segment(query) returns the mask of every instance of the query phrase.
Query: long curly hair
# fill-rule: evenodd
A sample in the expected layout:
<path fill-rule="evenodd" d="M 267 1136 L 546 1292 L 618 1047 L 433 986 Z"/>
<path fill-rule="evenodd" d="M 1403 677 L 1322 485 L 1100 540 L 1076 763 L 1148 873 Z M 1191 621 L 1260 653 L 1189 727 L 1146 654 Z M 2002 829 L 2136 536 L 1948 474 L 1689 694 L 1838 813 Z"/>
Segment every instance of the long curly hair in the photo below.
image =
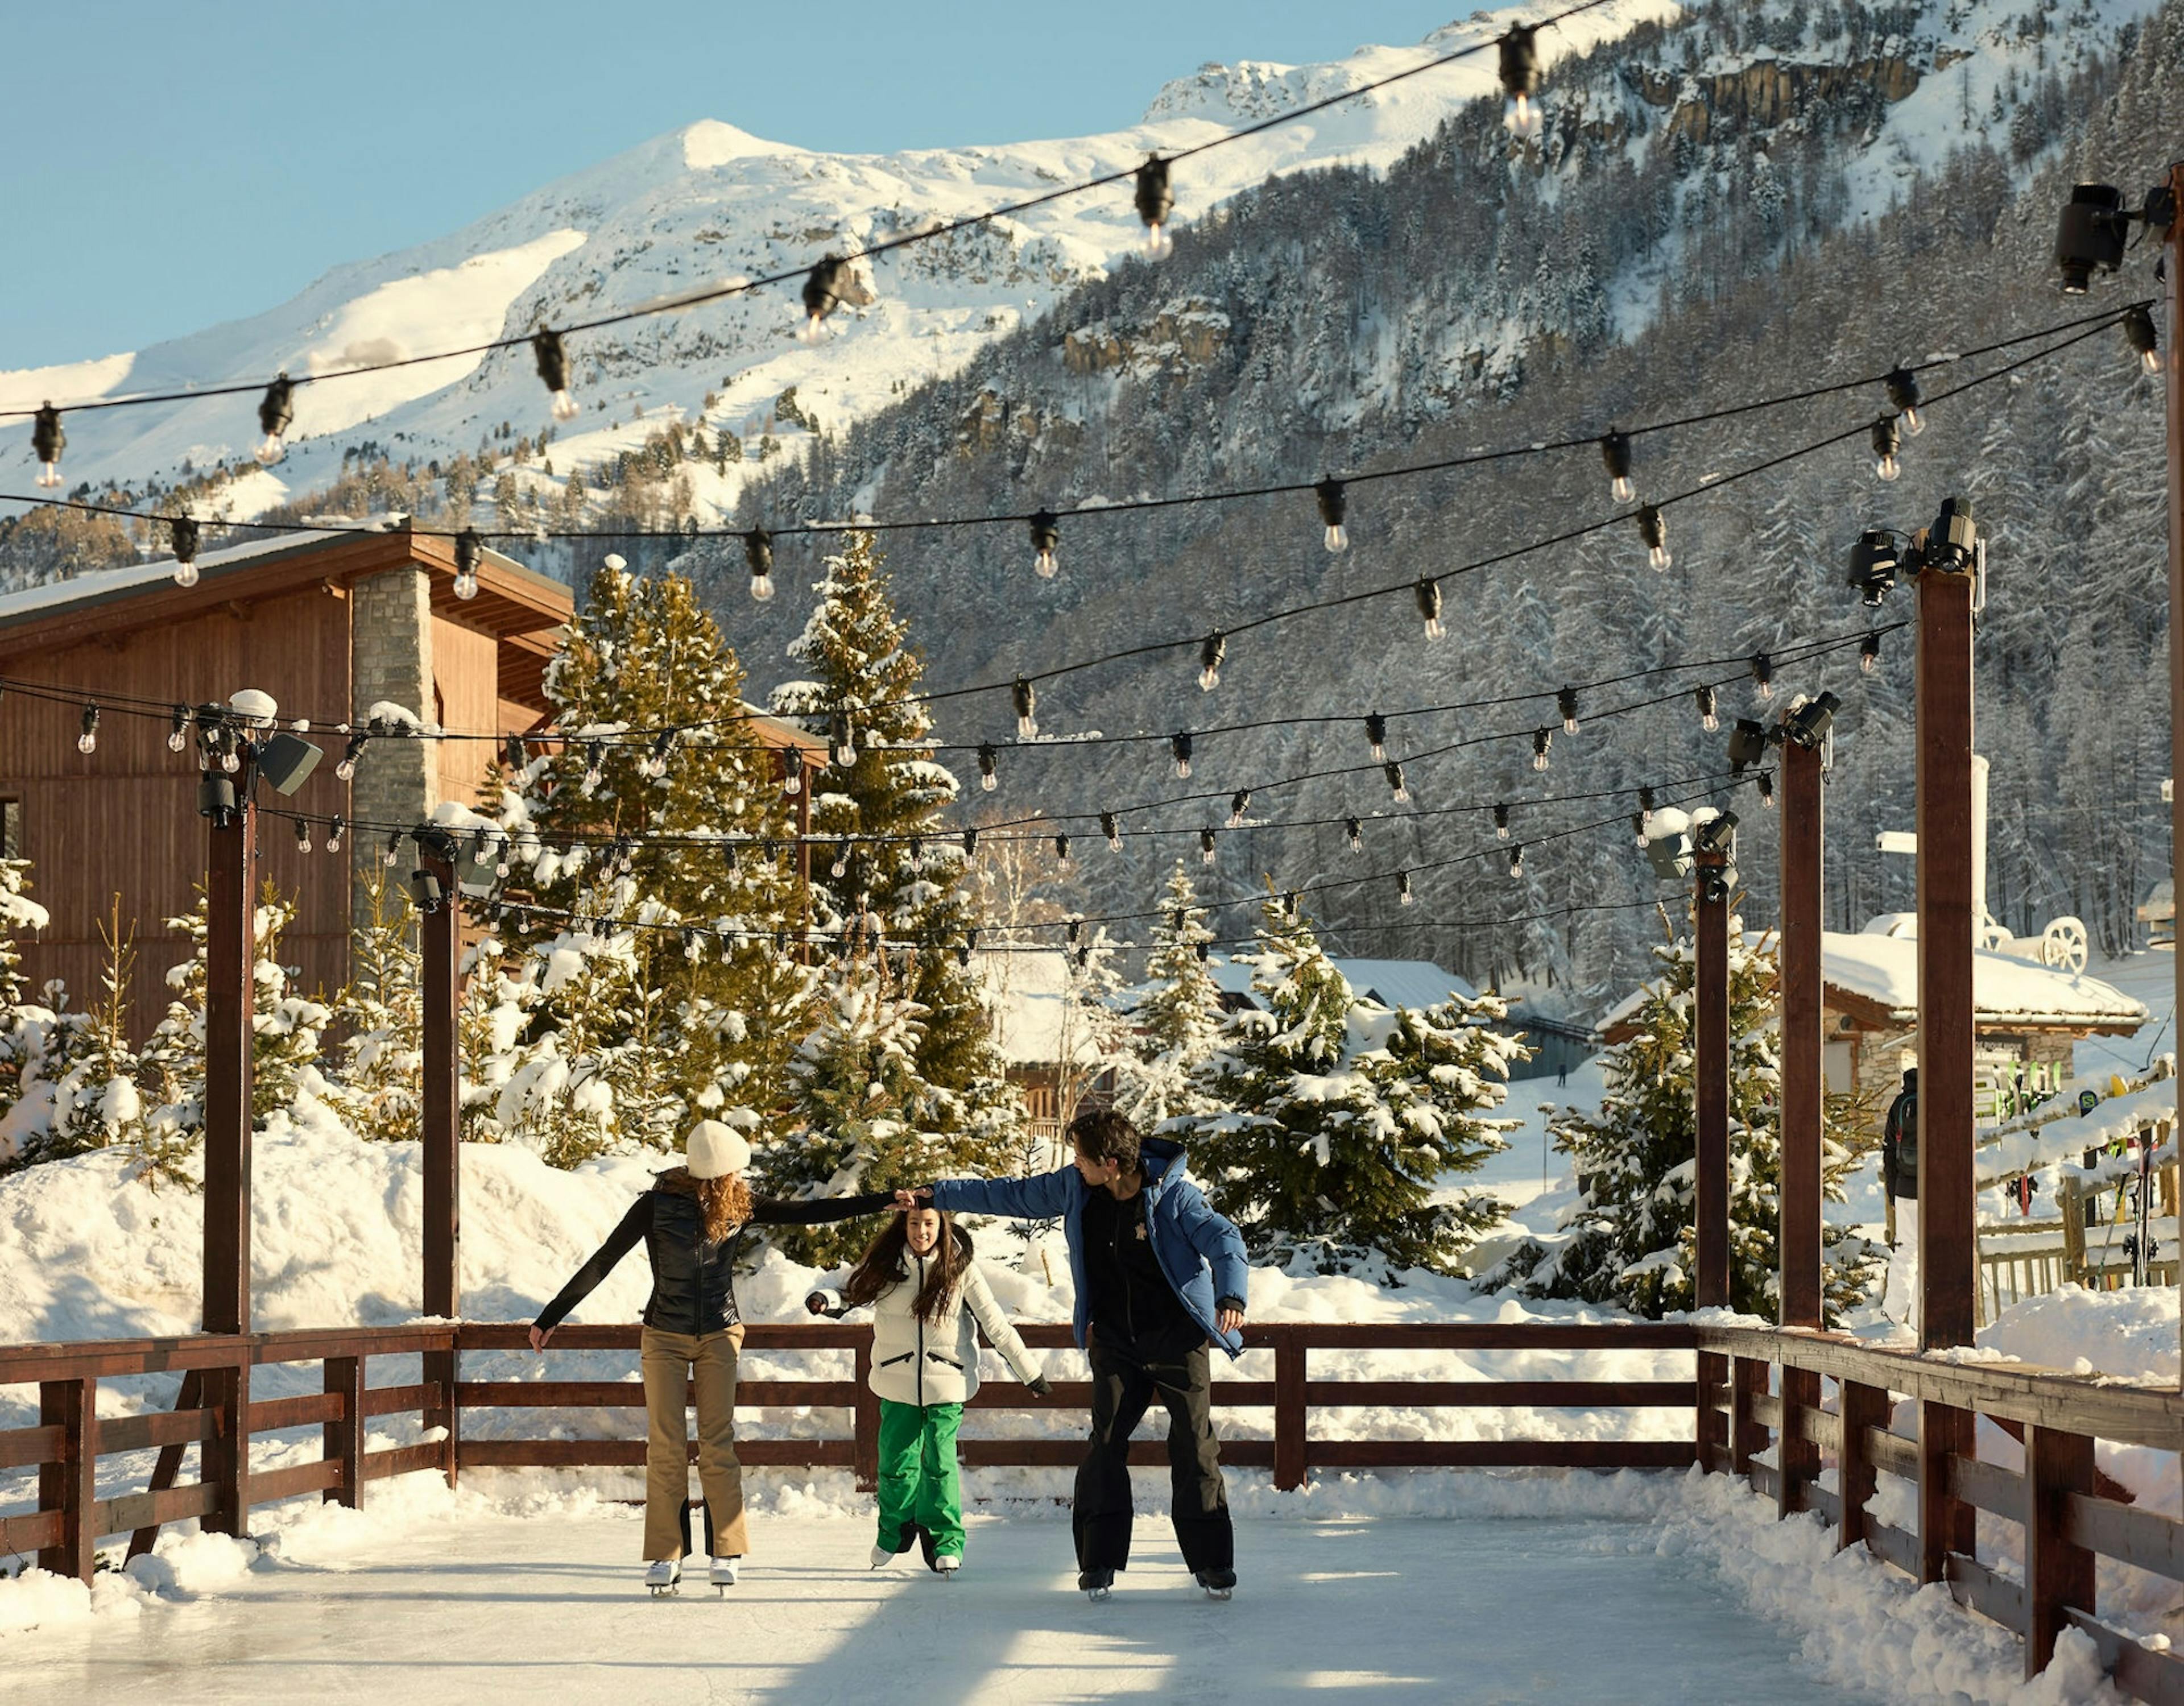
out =
<path fill-rule="evenodd" d="M 753 1210 L 751 1195 L 740 1174 L 731 1174 L 703 1179 L 694 1179 L 685 1167 L 676 1167 L 658 1175 L 655 1188 L 694 1196 L 700 1207 L 705 1241 L 718 1245 L 750 1219 Z"/>
<path fill-rule="evenodd" d="M 908 1281 L 907 1212 L 899 1210 L 872 1242 L 841 1289 L 844 1302 L 850 1307 L 868 1305 L 893 1286 Z M 940 1212 L 940 1234 L 932 1257 L 927 1260 L 924 1280 L 912 1306 L 913 1314 L 921 1321 L 931 1322 L 944 1310 L 958 1288 L 972 1257 L 969 1235 L 958 1230 L 950 1213 Z"/>

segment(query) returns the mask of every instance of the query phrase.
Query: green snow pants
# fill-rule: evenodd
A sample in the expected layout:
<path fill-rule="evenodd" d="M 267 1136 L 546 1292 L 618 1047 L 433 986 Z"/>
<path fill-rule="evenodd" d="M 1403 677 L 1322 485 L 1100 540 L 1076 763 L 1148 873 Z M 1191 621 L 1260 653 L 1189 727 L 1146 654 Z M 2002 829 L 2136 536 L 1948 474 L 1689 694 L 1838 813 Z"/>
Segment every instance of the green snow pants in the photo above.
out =
<path fill-rule="evenodd" d="M 922 1527 L 929 1537 L 931 1555 L 962 1555 L 964 1537 L 956 1441 L 963 1408 L 960 1402 L 920 1406 L 883 1399 L 880 1402 L 878 1546 L 897 1553 L 911 1549 Z"/>

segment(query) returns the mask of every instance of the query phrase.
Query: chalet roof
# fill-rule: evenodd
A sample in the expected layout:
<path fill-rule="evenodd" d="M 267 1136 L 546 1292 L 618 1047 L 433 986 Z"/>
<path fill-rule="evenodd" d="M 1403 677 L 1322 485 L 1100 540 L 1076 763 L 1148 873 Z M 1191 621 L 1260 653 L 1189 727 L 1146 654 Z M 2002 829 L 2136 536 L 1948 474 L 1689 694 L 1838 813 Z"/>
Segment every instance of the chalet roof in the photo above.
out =
<path fill-rule="evenodd" d="M 1978 950 L 1974 954 L 1975 1029 L 1980 1033 L 2008 1034 L 2036 1030 L 2066 1032 L 2074 1035 L 2128 1035 L 2148 1017 L 2144 1005 L 2098 978 L 2063 972 L 2008 955 Z M 1824 1005 L 1863 1029 L 1899 1030 L 1917 1024 L 1917 939 L 1912 938 L 1824 931 L 1822 939 Z M 1652 986 L 1641 985 L 1602 1018 L 1597 1029 L 1607 1042 L 1621 1042 L 1635 1032 L 1631 1019 Z"/>
<path fill-rule="evenodd" d="M 1429 961 L 1329 957 L 1358 997 L 1392 1008 L 1422 1008 L 1444 1002 L 1455 996 L 1475 1000 L 1477 990 L 1465 980 Z M 1231 995 L 1250 995 L 1255 966 L 1217 955 L 1209 959 L 1208 970 L 1217 986 Z"/>

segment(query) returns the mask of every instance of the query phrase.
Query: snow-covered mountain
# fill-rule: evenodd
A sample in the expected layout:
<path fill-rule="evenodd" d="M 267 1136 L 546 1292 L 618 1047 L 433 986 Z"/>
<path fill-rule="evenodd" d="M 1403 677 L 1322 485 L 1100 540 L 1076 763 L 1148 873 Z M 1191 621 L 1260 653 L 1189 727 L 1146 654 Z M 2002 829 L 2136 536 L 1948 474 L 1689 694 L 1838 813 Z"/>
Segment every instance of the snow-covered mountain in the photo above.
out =
<path fill-rule="evenodd" d="M 287 304 L 144 350 L 0 374 L 0 409 L 35 406 L 413 356 L 607 314 L 737 279 L 802 270 L 821 258 L 1106 174 L 1498 36 L 1512 20 L 1550 10 L 1549 0 L 1535 0 L 1443 28 L 1413 47 L 1364 47 L 1334 64 L 1209 65 L 1165 85 L 1134 126 L 1089 137 L 873 155 L 830 154 L 766 142 L 721 120 L 694 123 L 554 184 L 462 230 L 396 254 L 336 268 Z M 793 388 L 801 417 L 831 430 L 962 362 L 1139 247 L 1142 235 L 1126 183 L 881 258 L 872 265 L 878 298 L 815 348 L 791 337 L 800 314 L 794 287 L 772 288 L 571 339 L 582 415 L 554 439 L 557 466 L 593 465 L 713 400 L 709 425 L 755 437 L 778 421 L 776 400 Z M 314 384 L 299 389 L 290 453 L 277 467 L 229 488 L 226 513 L 242 516 L 329 482 L 347 449 L 366 440 L 419 462 L 476 449 L 504 420 L 533 432 L 547 415 L 528 353 L 519 350 Z M 1185 164 L 1175 175 L 1178 217 L 1186 221 L 1271 175 L 1341 164 L 1381 169 L 1433 132 L 1452 110 L 1495 88 L 1495 53 L 1486 52 Z M 223 460 L 245 462 L 258 435 L 250 397 L 70 416 L 67 477 L 138 491 Z M 1542 36 L 1548 64 L 1680 10 L 1671 0 L 1617 0 Z M 0 435 L 0 480 L 21 491 L 32 473 L 25 422 Z M 733 467 L 695 494 L 706 510 L 733 501 L 741 476 Z"/>

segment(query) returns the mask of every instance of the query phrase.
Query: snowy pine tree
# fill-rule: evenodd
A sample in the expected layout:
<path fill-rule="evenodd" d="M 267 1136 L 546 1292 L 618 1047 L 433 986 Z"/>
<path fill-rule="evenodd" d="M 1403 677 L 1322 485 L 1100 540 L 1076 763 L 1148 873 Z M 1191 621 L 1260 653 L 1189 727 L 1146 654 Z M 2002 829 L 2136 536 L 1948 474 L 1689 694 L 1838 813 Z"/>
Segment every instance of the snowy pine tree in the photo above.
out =
<path fill-rule="evenodd" d="M 1116 1105 L 1136 1123 L 1147 1129 L 1170 1117 L 1212 1112 L 1212 1105 L 1191 1086 L 1194 1073 L 1219 1045 L 1224 1015 L 1218 986 L 1204 956 L 1213 938 L 1184 862 L 1178 858 L 1169 877 L 1152 931 L 1145 985 L 1131 1014 L 1139 1029 L 1133 1052 L 1118 1062 Z"/>
<path fill-rule="evenodd" d="M 69 1064 L 54 1085 L 49 1134 L 42 1150 L 25 1156 L 30 1160 L 53 1158 L 120 1145 L 141 1145 L 146 1131 L 144 1107 L 136 1081 L 139 1062 L 128 1035 L 128 1013 L 136 956 L 132 936 L 122 925 L 119 893 L 114 895 L 109 917 L 101 920 L 101 937 L 107 953 L 99 1002 L 82 1014 L 70 1033 Z"/>
<path fill-rule="evenodd" d="M 1490 1027 L 1507 1012 L 1496 999 L 1453 1000 L 1429 1009 L 1390 1010 L 1360 1000 L 1326 954 L 1307 920 L 1269 900 L 1256 933 L 1252 990 L 1261 1006 L 1230 1016 L 1221 1050 L 1200 1066 L 1192 1089 L 1217 1111 L 1170 1120 L 1164 1129 L 1186 1139 L 1211 1201 L 1237 1224 L 1254 1254 L 1306 1271 L 1357 1273 L 1385 1281 L 1405 1267 L 1457 1272 L 1467 1246 L 1502 1213 L 1493 1200 L 1470 1193 L 1450 1202 L 1435 1200 L 1444 1174 L 1470 1171 L 1505 1145 L 1501 1134 L 1515 1123 L 1491 1117 L 1506 1096 L 1507 1070 L 1524 1045 Z"/>
<path fill-rule="evenodd" d="M 812 859 L 814 895 L 829 927 L 854 928 L 865 914 L 876 917 L 888 940 L 916 944 L 915 988 L 923 1012 L 916 1042 L 917 1077 L 929 1092 L 922 1119 L 930 1129 L 956 1136 L 973 1171 L 1001 1171 L 1022 1132 L 1022 1101 L 1007 1082 L 976 981 L 957 957 L 975 922 L 964 888 L 964 855 L 941 815 L 960 793 L 956 776 L 934 759 L 930 711 L 917 695 L 924 666 L 894 606 L 873 535 L 856 532 L 827 564 L 811 617 L 788 651 L 811 674 L 774 690 L 772 708 L 832 742 L 834 759 L 814 786 L 811 833 L 823 840 Z M 786 1156 L 776 1160 L 777 1182 L 810 1185 L 831 1175 L 824 1154 L 814 1154 L 800 1173 Z"/>
<path fill-rule="evenodd" d="M 342 1067 L 332 1097 L 348 1127 L 359 1136 L 382 1141 L 414 1140 L 419 1136 L 422 1087 L 421 955 L 417 944 L 417 914 L 405 888 L 388 882 L 385 867 L 374 863 L 365 888 L 369 914 L 350 935 L 350 979 L 334 1001 L 334 1026 L 342 1034 Z"/>
<path fill-rule="evenodd" d="M 503 1080 L 493 1117 L 564 1166 L 618 1146 L 672 1147 L 689 1123 L 707 1113 L 751 1126 L 777 1101 L 810 975 L 793 960 L 786 932 L 798 917 L 792 805 L 744 708 L 742 667 L 683 577 L 637 577 L 610 555 L 594 576 L 544 684 L 560 725 L 573 733 L 553 751 L 527 755 L 520 772 L 499 768 L 496 819 L 521 871 L 506 902 L 488 906 L 527 1013 L 519 1059 L 477 1063 Z M 615 739 L 627 728 L 682 727 L 669 747 Z"/>
<path fill-rule="evenodd" d="M 1502 1276 L 1529 1295 L 1607 1302 L 1651 1317 L 1694 1307 L 1696 1121 L 1694 1095 L 1695 951 L 1686 938 L 1655 949 L 1658 973 L 1629 1018 L 1635 1033 L 1603 1056 L 1607 1090 L 1596 1115 L 1564 1107 L 1548 1123 L 1555 1146 L 1571 1156 L 1582 1197 L 1566 1240 L 1552 1247 L 1529 1240 L 1510 1258 Z M 1780 1168 L 1778 959 L 1771 939 L 1753 944 L 1732 917 L 1729 939 L 1730 1307 L 1771 1318 L 1777 1313 Z M 1830 1317 L 1864 1294 L 1875 1274 L 1876 1252 L 1864 1240 L 1836 1225 L 1825 1230 L 1825 1297 Z M 1841 1182 L 1854 1163 L 1844 1108 L 1835 1105 L 1824 1135 L 1823 1188 L 1828 1200 L 1842 1201 Z"/>

